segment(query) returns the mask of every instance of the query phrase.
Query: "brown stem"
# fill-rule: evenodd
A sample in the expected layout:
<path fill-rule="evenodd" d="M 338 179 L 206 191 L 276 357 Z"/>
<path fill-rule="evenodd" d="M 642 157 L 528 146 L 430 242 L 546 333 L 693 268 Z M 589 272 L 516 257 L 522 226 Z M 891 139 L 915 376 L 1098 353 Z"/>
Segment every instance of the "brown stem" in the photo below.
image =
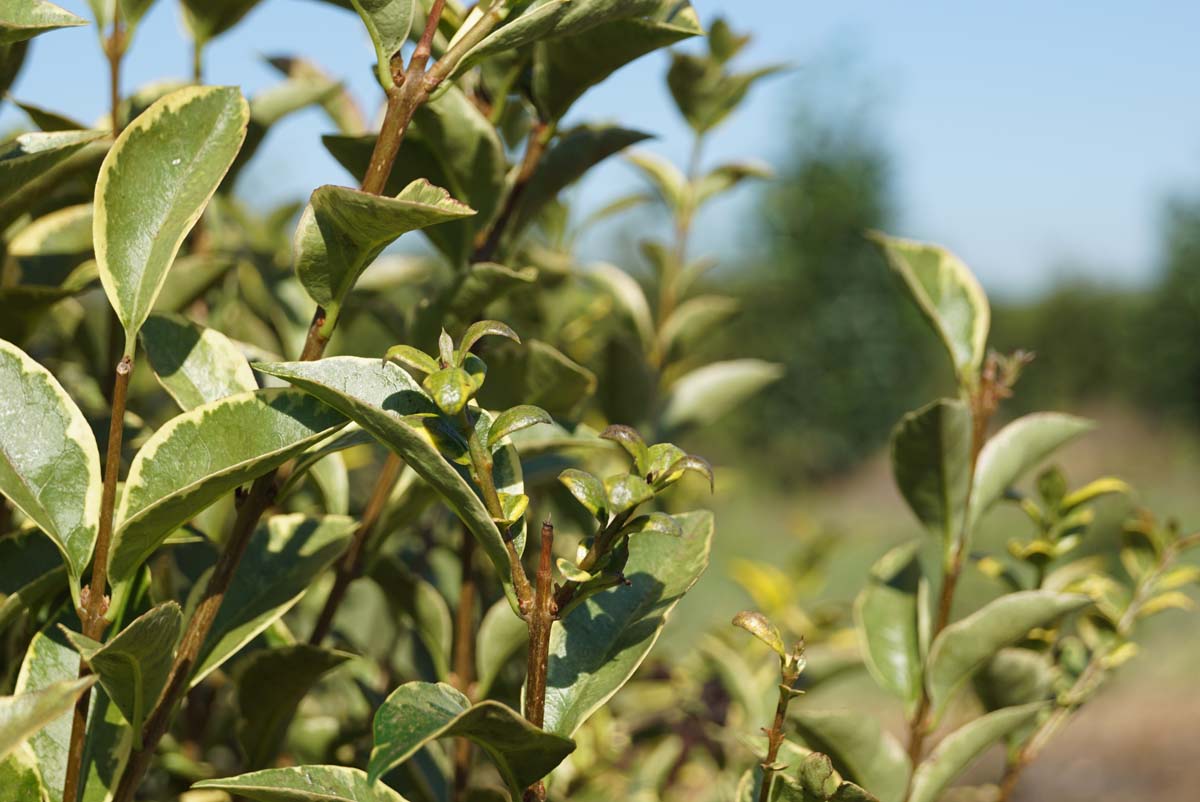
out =
<path fill-rule="evenodd" d="M 102 489 L 100 515 L 90 585 L 82 590 L 80 596 L 81 605 L 78 611 L 84 636 L 99 641 L 109 623 L 106 617 L 108 611 L 107 580 L 108 555 L 112 534 L 116 487 L 119 473 L 125 411 L 128 387 L 133 363 L 128 354 L 117 363 L 113 388 L 113 396 Z M 85 691 L 76 702 L 73 714 L 63 798 L 64 802 L 75 802 L 79 796 L 90 695 L 90 691 Z M 81 678 L 90 675 L 90 668 L 81 661 L 79 672 Z"/>
<path fill-rule="evenodd" d="M 549 652 L 549 642 L 553 623 L 558 610 L 554 597 L 552 565 L 554 530 L 549 520 L 542 525 L 540 558 L 536 578 L 534 604 L 528 618 L 529 637 L 527 679 L 524 716 L 534 726 L 541 728 L 544 724 L 545 702 Z M 524 802 L 543 802 L 546 797 L 544 783 L 539 781 L 525 791 Z"/>
<path fill-rule="evenodd" d="M 351 543 L 339 562 L 336 571 L 335 581 L 309 639 L 310 645 L 320 645 L 329 634 L 337 610 L 344 598 L 349 585 L 361 574 L 364 548 L 380 518 L 392 489 L 398 478 L 402 465 L 401 460 L 390 452 L 384 465 Z"/>
<path fill-rule="evenodd" d="M 478 242 L 473 261 L 490 261 L 498 249 L 519 206 L 526 189 L 531 180 L 553 134 L 555 126 L 540 120 L 536 120 L 528 137 L 524 156 L 517 176 L 495 221 L 486 232 L 481 232 L 483 240 Z"/>
<path fill-rule="evenodd" d="M 462 532 L 459 554 L 460 566 L 460 589 L 455 621 L 454 656 L 453 676 L 457 688 L 469 697 L 473 697 L 474 673 L 474 645 L 475 637 L 474 614 L 478 590 L 473 568 L 473 559 L 475 548 L 475 537 L 464 528 Z M 468 784 L 472 751 L 471 742 L 465 738 L 458 738 L 455 745 L 454 764 L 454 800 L 465 800 Z"/>

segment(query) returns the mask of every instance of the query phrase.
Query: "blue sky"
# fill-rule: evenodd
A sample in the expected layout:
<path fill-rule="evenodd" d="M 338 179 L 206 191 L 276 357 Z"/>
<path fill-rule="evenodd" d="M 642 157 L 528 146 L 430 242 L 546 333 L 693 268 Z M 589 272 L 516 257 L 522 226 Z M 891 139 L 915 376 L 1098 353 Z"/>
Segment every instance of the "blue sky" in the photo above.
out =
<path fill-rule="evenodd" d="M 789 61 L 796 70 L 761 87 L 738 115 L 713 135 L 706 160 L 749 156 L 780 164 L 787 156 L 788 130 L 800 98 L 850 91 L 878 99 L 870 117 L 894 156 L 900 234 L 938 241 L 957 250 L 993 292 L 1026 295 L 1067 274 L 1132 284 L 1151 275 L 1157 256 L 1159 209 L 1168 192 L 1200 187 L 1200 107 L 1189 92 L 1200 73 L 1195 31 L 1200 30 L 1200 4 L 1181 2 L 965 2 L 961 0 L 800 2 L 793 0 L 693 0 L 706 22 L 719 12 L 757 37 L 741 63 Z M 265 0 L 242 24 L 210 45 L 206 78 L 210 83 L 240 83 L 249 94 L 278 79 L 260 55 L 302 54 L 321 62 L 372 109 L 379 96 L 370 71 L 371 52 L 355 16 L 315 0 Z M 106 74 L 92 28 L 56 32 L 38 39 L 13 95 L 93 121 L 106 106 Z M 349 181 L 319 145 L 319 135 L 329 127 L 319 113 L 309 111 L 291 118 L 274 132 L 239 187 L 243 194 L 266 202 L 303 197 L 316 185 Z M 666 56 L 650 56 L 629 67 L 581 100 L 574 118 L 618 121 L 659 135 L 652 148 L 682 161 L 689 140 L 662 83 Z M 158 76 L 186 76 L 191 58 L 174 0 L 160 0 L 143 24 L 126 63 L 126 90 Z M 743 191 L 702 220 L 695 249 L 731 255 L 752 245 L 753 194 Z M 636 184 L 629 168 L 616 162 L 589 179 L 579 192 L 582 206 L 599 204 Z M 59 4 L 87 17 L 86 0 L 58 0 Z M 19 120 L 8 103 L 0 113 L 0 128 Z"/>

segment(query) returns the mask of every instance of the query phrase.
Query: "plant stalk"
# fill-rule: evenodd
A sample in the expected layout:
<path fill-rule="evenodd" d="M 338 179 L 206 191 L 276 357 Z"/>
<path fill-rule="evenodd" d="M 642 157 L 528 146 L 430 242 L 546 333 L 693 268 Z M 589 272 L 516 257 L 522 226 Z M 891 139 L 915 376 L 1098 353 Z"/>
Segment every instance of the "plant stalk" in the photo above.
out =
<path fill-rule="evenodd" d="M 460 589 L 455 618 L 454 657 L 453 675 L 456 687 L 469 698 L 473 698 L 474 672 L 474 643 L 475 637 L 474 614 L 478 590 L 473 568 L 473 559 L 476 545 L 474 536 L 464 527 L 462 533 L 459 551 L 460 569 Z M 467 738 L 456 738 L 454 758 L 454 800 L 462 800 L 466 798 L 472 754 L 472 744 Z"/>
<path fill-rule="evenodd" d="M 517 210 L 528 186 L 555 131 L 555 125 L 538 119 L 534 123 L 528 136 L 525 153 L 517 176 L 494 223 L 483 235 L 482 242 L 478 242 L 473 261 L 491 261 L 498 249 Z"/>
<path fill-rule="evenodd" d="M 119 473 L 127 392 L 133 365 L 131 357 L 126 354 L 116 365 L 110 423 L 103 478 L 100 514 L 90 585 L 82 590 L 80 596 L 81 606 L 78 611 L 84 636 L 99 641 L 108 625 L 107 566 L 113 526 L 116 487 Z M 89 689 L 80 696 L 74 707 L 62 802 L 76 802 L 79 796 L 90 694 Z M 90 667 L 81 660 L 79 674 L 81 678 L 91 675 Z"/>
<path fill-rule="evenodd" d="M 536 589 L 533 608 L 528 619 L 529 638 L 527 679 L 524 715 L 529 722 L 540 729 L 544 724 L 545 702 L 551 629 L 558 610 L 554 597 L 552 565 L 554 533 L 553 524 L 548 520 L 542 525 L 540 558 L 536 578 Z M 524 792 L 524 802 L 544 802 L 546 795 L 544 783 L 539 781 Z"/>
<path fill-rule="evenodd" d="M 398 479 L 402 463 L 399 459 L 388 458 L 385 462 L 351 543 L 338 563 L 335 580 L 309 640 L 309 645 L 320 645 L 330 633 L 337 609 L 343 600 L 350 584 L 361 572 L 365 546 L 379 521 L 393 487 Z"/>
<path fill-rule="evenodd" d="M 785 663 L 783 670 L 782 682 L 779 687 L 779 695 L 775 714 L 771 728 L 765 731 L 768 738 L 768 751 L 761 765 L 763 774 L 757 802 L 768 802 L 775 772 L 779 749 L 785 739 L 785 724 L 788 706 L 794 694 L 792 688 L 800 673 Z"/>

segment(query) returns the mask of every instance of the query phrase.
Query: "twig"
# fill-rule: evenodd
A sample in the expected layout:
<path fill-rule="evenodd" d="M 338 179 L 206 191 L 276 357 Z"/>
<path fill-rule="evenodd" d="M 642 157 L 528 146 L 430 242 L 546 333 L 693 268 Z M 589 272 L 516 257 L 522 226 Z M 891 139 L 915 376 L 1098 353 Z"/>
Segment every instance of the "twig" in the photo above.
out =
<path fill-rule="evenodd" d="M 763 773 L 762 781 L 759 791 L 758 802 L 768 802 L 775 772 L 777 767 L 778 752 L 785 738 L 785 724 L 788 705 L 796 692 L 792 688 L 799 676 L 798 664 L 794 664 L 785 660 L 783 666 L 783 672 L 775 714 L 771 728 L 765 731 L 768 738 L 768 751 L 761 765 Z"/>
<path fill-rule="evenodd" d="M 105 617 L 108 611 L 107 578 L 108 557 L 112 534 L 116 487 L 118 480 L 127 392 L 133 364 L 130 355 L 125 355 L 116 365 L 110 423 L 104 471 L 99 522 L 90 585 L 82 590 L 80 596 L 81 605 L 78 611 L 84 636 L 99 641 L 109 622 Z M 84 692 L 77 701 L 74 709 L 64 784 L 63 802 L 76 802 L 79 796 L 90 694 L 90 690 Z M 82 678 L 91 674 L 90 667 L 81 660 L 78 674 Z"/>
<path fill-rule="evenodd" d="M 508 228 L 519 207 L 525 192 L 555 131 L 555 126 L 540 120 L 536 120 L 527 139 L 526 148 L 520 169 L 499 213 L 490 228 L 483 232 L 481 241 L 477 240 L 477 247 L 472 261 L 490 261 L 498 249 L 504 236 L 508 233 Z"/>
<path fill-rule="evenodd" d="M 460 691 L 469 697 L 473 697 L 474 673 L 474 642 L 475 638 L 474 615 L 478 589 L 473 569 L 473 559 L 475 548 L 475 537 L 464 527 L 462 531 L 459 553 L 460 567 L 460 589 L 455 618 L 454 657 L 453 677 L 456 685 Z M 459 802 L 466 798 L 472 753 L 472 744 L 467 738 L 458 738 L 455 745 L 454 764 L 454 801 Z"/>
<path fill-rule="evenodd" d="M 542 525 L 540 558 L 536 578 L 536 588 L 533 607 L 528 618 L 529 637 L 527 679 L 524 716 L 529 722 L 540 729 L 544 724 L 544 720 L 550 637 L 553 623 L 558 611 L 554 598 L 552 563 L 554 532 L 552 523 L 548 520 Z M 546 795 L 544 783 L 539 781 L 524 792 L 524 802 L 544 802 Z"/>

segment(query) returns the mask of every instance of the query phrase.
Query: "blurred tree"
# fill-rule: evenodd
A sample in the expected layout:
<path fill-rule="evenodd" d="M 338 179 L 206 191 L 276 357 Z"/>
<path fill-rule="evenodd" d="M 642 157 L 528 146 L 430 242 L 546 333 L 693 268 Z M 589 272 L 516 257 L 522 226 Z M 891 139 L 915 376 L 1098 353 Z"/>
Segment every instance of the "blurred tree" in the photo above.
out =
<path fill-rule="evenodd" d="M 1134 380 L 1137 399 L 1155 410 L 1187 419 L 1194 423 L 1200 422 L 1200 196 L 1175 196 L 1166 203 L 1163 224 L 1163 247 L 1160 278 L 1157 287 L 1152 291 L 1137 331 L 1135 364 L 1140 368 Z"/>
<path fill-rule="evenodd" d="M 869 125 L 856 117 L 831 122 L 812 112 L 798 115 L 791 159 L 763 197 L 760 217 L 765 250 L 761 263 L 739 283 L 743 312 L 730 330 L 742 351 L 786 365 L 785 378 L 752 402 L 745 415 L 730 424 L 731 433 L 781 468 L 775 475 L 821 475 L 845 469 L 884 444 L 895 419 L 927 397 L 937 364 L 914 307 L 897 302 L 896 283 L 863 233 L 892 225 L 890 157 Z"/>

